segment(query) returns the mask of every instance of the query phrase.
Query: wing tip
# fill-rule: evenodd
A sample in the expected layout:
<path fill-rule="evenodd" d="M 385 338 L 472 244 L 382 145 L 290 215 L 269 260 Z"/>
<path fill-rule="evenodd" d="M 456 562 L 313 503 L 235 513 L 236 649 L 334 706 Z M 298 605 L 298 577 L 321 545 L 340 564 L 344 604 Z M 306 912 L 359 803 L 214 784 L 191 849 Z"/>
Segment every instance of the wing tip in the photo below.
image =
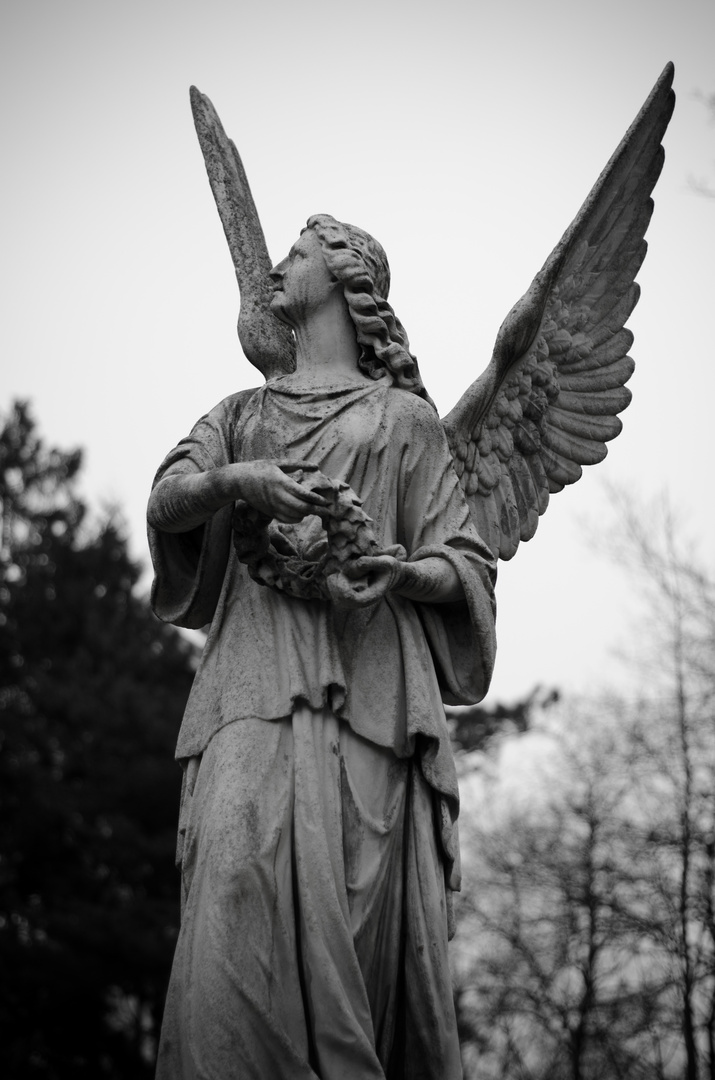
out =
<path fill-rule="evenodd" d="M 675 69 L 673 61 L 667 61 L 658 81 L 658 85 L 671 87 L 674 79 Z"/>
<path fill-rule="evenodd" d="M 647 104 L 658 98 L 662 99 L 662 125 L 661 139 L 674 111 L 676 96 L 673 87 L 675 69 L 673 61 L 668 61 L 654 87 Z"/>
<path fill-rule="evenodd" d="M 204 136 L 213 123 L 220 126 L 220 121 L 213 105 L 209 98 L 199 90 L 196 86 L 192 85 L 189 91 L 191 112 L 192 112 L 195 127 L 200 140 Z"/>

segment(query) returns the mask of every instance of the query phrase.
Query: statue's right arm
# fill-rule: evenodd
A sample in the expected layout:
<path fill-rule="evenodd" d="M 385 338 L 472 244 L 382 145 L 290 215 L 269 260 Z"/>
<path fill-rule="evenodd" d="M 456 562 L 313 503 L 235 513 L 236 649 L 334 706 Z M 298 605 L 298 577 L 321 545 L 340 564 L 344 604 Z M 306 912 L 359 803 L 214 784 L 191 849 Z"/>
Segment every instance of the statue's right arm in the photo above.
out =
<path fill-rule="evenodd" d="M 151 527 L 167 533 L 187 532 L 205 523 L 219 508 L 242 499 L 261 512 L 282 522 L 295 523 L 314 511 L 316 505 L 325 505 L 325 500 L 318 494 L 308 491 L 279 468 L 273 461 L 256 460 L 225 465 L 204 472 L 169 474 L 162 478 L 153 489 L 148 506 L 148 520 Z"/>

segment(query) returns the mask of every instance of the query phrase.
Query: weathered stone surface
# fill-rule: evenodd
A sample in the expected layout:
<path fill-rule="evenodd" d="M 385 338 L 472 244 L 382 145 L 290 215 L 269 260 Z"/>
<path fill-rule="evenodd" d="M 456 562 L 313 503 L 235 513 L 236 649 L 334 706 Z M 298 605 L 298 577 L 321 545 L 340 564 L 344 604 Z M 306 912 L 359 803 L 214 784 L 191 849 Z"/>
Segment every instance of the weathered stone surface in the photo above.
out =
<path fill-rule="evenodd" d="M 599 460 L 620 425 L 616 415 L 627 402 L 630 335 L 622 327 L 638 296 L 633 280 L 643 258 L 651 192 L 662 163 L 661 139 L 673 105 L 669 67 L 571 227 L 499 331 L 491 364 L 442 425 L 427 394 L 402 327 L 388 303 L 389 271 L 383 249 L 368 234 L 325 215 L 315 215 L 283 261 L 267 274 L 265 244 L 239 158 L 207 99 L 194 95 L 197 124 L 213 187 L 247 302 L 243 336 L 269 380 L 259 389 L 234 394 L 205 415 L 162 463 L 149 502 L 149 533 L 156 574 L 152 600 L 159 617 L 186 626 L 210 626 L 176 751 L 186 771 L 179 829 L 184 912 L 165 1014 L 158 1075 L 162 1080 L 210 1075 L 226 1080 L 456 1079 L 462 1075 L 447 956 L 452 891 L 459 887 L 458 790 L 442 703 L 476 703 L 486 691 L 494 662 L 494 564 L 532 536 L 551 493 L 578 478 L 583 464 Z"/>

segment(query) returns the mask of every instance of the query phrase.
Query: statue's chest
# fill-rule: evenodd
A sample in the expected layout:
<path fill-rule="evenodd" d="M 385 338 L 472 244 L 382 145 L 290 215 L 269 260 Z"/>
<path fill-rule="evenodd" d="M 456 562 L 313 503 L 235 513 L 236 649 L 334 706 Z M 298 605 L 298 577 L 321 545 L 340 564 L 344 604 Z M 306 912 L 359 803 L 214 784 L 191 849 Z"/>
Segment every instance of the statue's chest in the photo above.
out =
<path fill-rule="evenodd" d="M 302 408 L 289 407 L 283 402 L 267 401 L 249 415 L 237 434 L 236 460 L 254 460 L 258 458 L 304 460 L 320 465 L 332 460 L 343 463 L 368 456 L 379 442 L 384 441 L 382 429 L 382 410 L 371 407 L 372 402 L 358 402 L 345 407 L 319 408 L 312 403 Z"/>

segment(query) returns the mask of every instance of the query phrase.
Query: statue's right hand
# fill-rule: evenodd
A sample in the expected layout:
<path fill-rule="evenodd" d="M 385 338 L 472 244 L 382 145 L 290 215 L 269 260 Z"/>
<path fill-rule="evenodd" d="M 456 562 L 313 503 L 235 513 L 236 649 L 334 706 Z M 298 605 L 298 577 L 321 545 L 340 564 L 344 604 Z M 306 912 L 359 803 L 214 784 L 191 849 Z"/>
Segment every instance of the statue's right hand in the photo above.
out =
<path fill-rule="evenodd" d="M 327 499 L 315 492 L 310 491 L 289 476 L 276 463 L 265 460 L 257 460 L 238 464 L 232 467 L 236 471 L 234 477 L 236 488 L 236 498 L 240 498 L 262 513 L 281 522 L 290 523 L 297 523 L 306 516 L 316 512 L 316 508 L 327 506 Z"/>

